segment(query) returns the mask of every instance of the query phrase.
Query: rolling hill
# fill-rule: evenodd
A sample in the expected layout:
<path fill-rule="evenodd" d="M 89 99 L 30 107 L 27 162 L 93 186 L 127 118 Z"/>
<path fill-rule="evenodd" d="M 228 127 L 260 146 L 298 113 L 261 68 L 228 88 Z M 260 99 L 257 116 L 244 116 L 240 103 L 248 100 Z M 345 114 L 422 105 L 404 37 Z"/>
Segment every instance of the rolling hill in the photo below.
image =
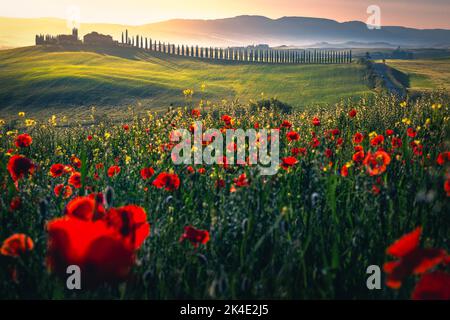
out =
<path fill-rule="evenodd" d="M 27 47 L 0 51 L 0 110 L 2 114 L 15 112 L 19 109 L 47 112 L 53 110 L 71 112 L 77 108 L 85 108 L 92 105 L 103 106 L 104 110 L 121 113 L 122 107 L 140 101 L 145 108 L 161 108 L 185 103 L 182 90 L 188 88 L 195 89 L 194 100 L 198 102 L 202 98 L 214 101 L 239 97 L 241 100 L 260 99 L 262 93 L 267 97 L 277 97 L 281 100 L 296 106 L 338 102 L 340 99 L 365 95 L 371 92 L 364 80 L 365 68 L 357 64 L 345 65 L 275 65 L 253 64 L 207 61 L 147 52 L 132 48 L 126 49 L 120 48 L 92 51 L 82 51 L 86 48 L 74 48 L 70 51 L 60 48 Z M 200 91 L 201 84 L 207 84 L 205 92 Z"/>
<path fill-rule="evenodd" d="M 261 16 L 239 16 L 230 18 L 211 20 L 198 20 L 178 19 L 136 26 L 129 26 L 114 24 L 87 23 L 80 26 L 80 35 L 95 31 L 112 35 L 116 39 L 120 39 L 122 30 L 128 29 L 131 34 L 138 34 L 162 41 L 169 41 L 173 43 L 197 44 L 207 46 L 238 46 L 261 43 L 266 43 L 272 46 L 286 45 L 301 46 L 321 46 L 325 41 L 331 46 L 347 43 L 347 47 L 364 45 L 370 47 L 372 43 L 382 43 L 384 47 L 399 46 L 450 48 L 450 30 L 435 29 L 425 30 L 393 26 L 385 26 L 379 30 L 369 30 L 364 22 L 354 21 L 340 23 L 329 19 L 299 17 L 285 17 L 277 19 L 272 19 Z M 25 19 L 0 17 L 0 46 L 7 47 L 13 47 L 28 46 L 34 44 L 35 33 L 52 34 L 69 33 L 65 20 L 53 18 Z"/>

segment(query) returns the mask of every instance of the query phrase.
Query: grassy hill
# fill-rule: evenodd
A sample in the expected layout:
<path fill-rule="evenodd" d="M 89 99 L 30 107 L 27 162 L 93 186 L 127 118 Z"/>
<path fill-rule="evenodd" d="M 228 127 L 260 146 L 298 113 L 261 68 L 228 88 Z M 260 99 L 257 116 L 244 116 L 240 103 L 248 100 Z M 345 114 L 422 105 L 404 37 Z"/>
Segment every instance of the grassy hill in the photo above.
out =
<path fill-rule="evenodd" d="M 410 91 L 417 92 L 428 91 L 438 89 L 443 89 L 450 92 L 450 58 L 442 58 L 440 59 L 403 60 L 387 60 L 386 62 L 389 66 L 398 70 L 407 75 L 408 79 L 408 87 Z"/>
<path fill-rule="evenodd" d="M 233 63 L 199 60 L 146 52 L 142 50 L 115 48 L 104 51 L 83 51 L 79 48 L 65 49 L 59 48 L 27 47 L 0 52 L 0 110 L 4 113 L 15 112 L 18 108 L 31 111 L 48 110 L 76 110 L 67 106 L 85 106 L 97 105 L 113 112 L 121 111 L 120 105 L 134 104 L 138 101 L 147 108 L 160 108 L 184 103 L 183 89 L 190 88 L 195 89 L 194 102 L 202 98 L 214 101 L 239 97 L 244 102 L 250 99 L 260 99 L 263 92 L 265 97 L 275 97 L 294 106 L 305 106 L 314 104 L 333 103 L 344 98 L 362 96 L 370 92 L 364 80 L 364 68 L 358 64 L 346 65 L 272 65 Z M 206 84 L 206 90 L 201 93 L 200 86 Z"/>

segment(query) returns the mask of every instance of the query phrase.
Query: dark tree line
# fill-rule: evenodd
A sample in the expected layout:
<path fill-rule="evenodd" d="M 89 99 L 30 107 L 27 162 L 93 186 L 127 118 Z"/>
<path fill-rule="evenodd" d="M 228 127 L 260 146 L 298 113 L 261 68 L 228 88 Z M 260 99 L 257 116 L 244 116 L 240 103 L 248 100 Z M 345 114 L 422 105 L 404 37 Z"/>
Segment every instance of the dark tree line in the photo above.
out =
<path fill-rule="evenodd" d="M 352 62 L 352 50 L 319 50 L 313 49 L 309 50 L 291 49 L 243 48 L 227 48 L 205 47 L 182 45 L 177 45 L 158 41 L 137 35 L 134 37 L 128 35 L 128 29 L 122 35 L 121 45 L 139 48 L 150 51 L 154 51 L 169 54 L 190 57 L 218 60 L 268 63 L 283 64 L 343 64 Z"/>

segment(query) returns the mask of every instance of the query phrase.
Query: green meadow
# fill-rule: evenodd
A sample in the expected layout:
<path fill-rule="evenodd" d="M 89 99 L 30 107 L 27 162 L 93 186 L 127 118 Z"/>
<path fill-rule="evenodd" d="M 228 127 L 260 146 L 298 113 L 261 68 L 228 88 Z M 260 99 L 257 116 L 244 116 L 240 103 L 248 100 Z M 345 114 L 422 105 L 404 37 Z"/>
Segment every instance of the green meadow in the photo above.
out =
<path fill-rule="evenodd" d="M 54 112 L 63 113 L 70 109 L 70 115 L 75 111 L 88 112 L 91 106 L 101 106 L 109 115 L 120 114 L 131 104 L 155 109 L 184 104 L 183 89 L 191 88 L 195 91 L 193 99 L 203 99 L 211 101 L 232 100 L 238 97 L 243 104 L 249 101 L 275 97 L 295 107 L 334 103 L 351 97 L 356 99 L 371 92 L 365 80 L 365 68 L 359 64 L 343 65 L 283 65 L 251 64 L 202 60 L 145 52 L 141 50 L 117 48 L 103 50 L 81 51 L 79 47 L 70 49 L 35 47 L 27 47 L 16 49 L 0 51 L 0 110 L 6 115 L 14 113 L 19 109 L 30 112 L 36 116 L 43 113 Z M 203 83 L 206 89 L 201 90 Z"/>

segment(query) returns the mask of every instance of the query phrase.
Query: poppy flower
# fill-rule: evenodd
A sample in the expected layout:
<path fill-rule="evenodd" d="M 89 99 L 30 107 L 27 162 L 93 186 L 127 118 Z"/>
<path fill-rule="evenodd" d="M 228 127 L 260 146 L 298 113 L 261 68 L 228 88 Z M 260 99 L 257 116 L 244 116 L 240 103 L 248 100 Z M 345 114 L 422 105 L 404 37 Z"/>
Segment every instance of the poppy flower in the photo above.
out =
<path fill-rule="evenodd" d="M 191 166 L 188 166 L 186 169 L 189 174 L 191 174 L 195 173 L 195 169 Z"/>
<path fill-rule="evenodd" d="M 348 114 L 350 118 L 354 118 L 357 114 L 357 111 L 355 109 L 351 109 L 353 110 L 350 110 Z"/>
<path fill-rule="evenodd" d="M 18 196 L 16 196 L 11 200 L 10 205 L 10 211 L 15 211 L 19 209 L 21 209 L 20 208 L 22 204 L 21 198 Z"/>
<path fill-rule="evenodd" d="M 313 126 L 320 126 L 321 122 L 320 122 L 319 118 L 315 117 L 312 119 L 312 122 Z"/>
<path fill-rule="evenodd" d="M 379 175 L 386 171 L 387 167 L 387 165 L 389 165 L 391 161 L 391 157 L 384 151 L 379 150 L 374 153 L 372 153 L 369 151 L 366 157 L 363 162 L 369 175 L 374 176 Z"/>
<path fill-rule="evenodd" d="M 208 231 L 204 230 L 195 229 L 195 228 L 191 226 L 187 226 L 185 227 L 184 228 L 184 232 L 180 238 L 179 242 L 183 242 L 185 240 L 189 240 L 194 247 L 198 247 L 199 244 L 206 244 L 210 239 L 210 235 Z"/>
<path fill-rule="evenodd" d="M 204 168 L 200 168 L 196 171 L 200 174 L 205 174 L 206 173 L 206 169 Z"/>
<path fill-rule="evenodd" d="M 249 182 L 245 173 L 243 173 L 237 178 L 236 178 L 233 180 L 236 185 L 236 186 L 240 187 L 244 187 L 249 186 Z"/>
<path fill-rule="evenodd" d="M 407 135 L 412 138 L 416 137 L 417 133 L 413 128 L 409 127 L 407 130 Z"/>
<path fill-rule="evenodd" d="M 221 119 L 222 119 L 223 122 L 224 120 L 225 125 L 229 126 L 232 125 L 233 120 L 232 119 L 229 115 L 223 115 Z"/>
<path fill-rule="evenodd" d="M 392 148 L 397 149 L 402 147 L 402 142 L 401 138 L 396 137 L 392 137 L 391 142 Z"/>
<path fill-rule="evenodd" d="M 191 115 L 194 117 L 200 117 L 200 114 L 201 116 L 200 110 L 196 109 L 192 109 L 191 111 Z"/>
<path fill-rule="evenodd" d="M 320 144 L 320 140 L 318 138 L 314 137 L 313 137 L 310 143 L 311 147 L 313 148 L 317 148 Z"/>
<path fill-rule="evenodd" d="M 291 155 L 295 157 L 295 156 L 302 155 L 306 155 L 307 151 L 307 149 L 305 148 L 299 148 L 295 147 L 291 149 Z"/>
<path fill-rule="evenodd" d="M 360 163 L 364 161 L 365 155 L 364 151 L 362 150 L 360 151 L 359 151 L 353 154 L 352 159 L 355 163 Z"/>
<path fill-rule="evenodd" d="M 410 233 L 406 234 L 389 247 L 387 249 L 387 254 L 397 258 L 399 260 L 387 262 L 384 265 L 384 271 L 388 274 L 387 285 L 392 288 L 399 288 L 406 277 L 413 274 L 420 274 L 424 273 L 435 266 L 441 263 L 447 255 L 445 250 L 432 248 L 424 249 L 419 247 L 420 238 L 422 233 L 422 228 L 420 226 Z"/>
<path fill-rule="evenodd" d="M 125 124 L 121 127 L 125 130 L 123 131 L 129 131 L 130 128 L 129 125 Z"/>
<path fill-rule="evenodd" d="M 62 176 L 65 172 L 65 166 L 63 164 L 59 164 L 53 164 L 50 169 L 50 172 L 51 176 L 55 178 L 58 177 Z"/>
<path fill-rule="evenodd" d="M 300 137 L 298 133 L 294 131 L 291 131 L 287 133 L 286 136 L 288 140 L 288 141 L 292 142 L 293 141 L 298 141 Z"/>
<path fill-rule="evenodd" d="M 446 193 L 447 197 L 450 197 L 450 178 L 449 178 L 445 181 L 444 186 L 444 190 Z"/>
<path fill-rule="evenodd" d="M 98 204 L 95 197 L 91 196 L 86 196 L 82 197 L 78 197 L 70 201 L 66 206 L 65 210 L 65 214 L 69 217 L 74 217 L 83 220 L 89 221 L 94 219 L 95 211 L 100 207 L 95 207 L 100 204 Z M 100 208 L 100 212 L 102 212 L 104 208 Z"/>
<path fill-rule="evenodd" d="M 159 189 L 163 188 L 167 191 L 173 191 L 179 188 L 180 182 L 180 180 L 177 174 L 173 174 L 165 172 L 161 172 L 156 178 L 153 182 L 152 185 Z"/>
<path fill-rule="evenodd" d="M 82 163 L 80 159 L 75 156 L 72 156 L 70 159 L 71 162 L 73 166 L 79 169 L 80 168 L 81 168 Z"/>
<path fill-rule="evenodd" d="M 292 167 L 299 162 L 298 161 L 295 157 L 286 157 L 281 159 L 282 161 L 281 167 L 286 170 L 287 170 Z"/>
<path fill-rule="evenodd" d="M 15 142 L 16 147 L 20 148 L 29 147 L 32 143 L 32 138 L 30 135 L 26 134 L 21 134 L 16 137 Z"/>
<path fill-rule="evenodd" d="M 440 271 L 436 271 L 429 273 L 423 275 L 417 284 L 412 294 L 412 300 L 450 300 L 450 274 Z"/>
<path fill-rule="evenodd" d="M 331 158 L 333 154 L 332 150 L 328 148 L 325 150 L 325 155 L 327 158 Z"/>
<path fill-rule="evenodd" d="M 226 183 L 224 179 L 218 179 L 217 181 L 216 179 L 215 186 L 218 189 L 224 188 L 226 185 Z"/>
<path fill-rule="evenodd" d="M 347 177 L 348 175 L 348 166 L 346 165 L 344 165 L 341 169 L 340 173 L 342 177 Z"/>
<path fill-rule="evenodd" d="M 26 176 L 34 174 L 35 166 L 31 160 L 21 155 L 13 155 L 8 162 L 7 169 L 10 174 L 11 178 L 16 184 L 18 181 Z"/>
<path fill-rule="evenodd" d="M 386 135 L 388 136 L 392 136 L 394 133 L 395 132 L 391 129 L 387 129 L 386 131 Z"/>
<path fill-rule="evenodd" d="M 6 256 L 15 257 L 19 257 L 26 253 L 34 249 L 34 244 L 31 238 L 24 234 L 14 234 L 3 241 L 3 243 L 0 249 L 0 254 Z"/>
<path fill-rule="evenodd" d="M 144 209 L 138 206 L 133 205 L 130 205 L 119 208 L 113 208 L 109 210 L 105 216 L 105 218 L 109 225 L 115 228 L 123 237 L 124 241 L 135 250 L 139 249 L 150 233 L 150 226 L 147 220 L 147 215 Z"/>
<path fill-rule="evenodd" d="M 71 187 L 70 186 L 66 186 L 63 184 L 59 184 L 54 187 L 54 193 L 56 197 L 60 197 L 62 194 L 62 198 L 66 199 L 70 197 L 71 196 L 73 192 Z"/>
<path fill-rule="evenodd" d="M 47 264 L 51 271 L 62 276 L 66 276 L 66 270 L 69 265 L 75 265 L 79 266 L 84 276 L 81 278 L 86 285 L 95 285 L 100 282 L 122 280 L 126 278 L 135 260 L 135 252 L 125 244 L 115 229 L 111 227 L 103 220 L 92 221 L 88 221 L 66 216 L 66 217 L 55 219 L 49 222 L 47 226 L 48 236 Z"/>
<path fill-rule="evenodd" d="M 73 187 L 77 189 L 81 188 L 82 185 L 81 180 L 81 173 L 77 172 L 74 172 L 69 178 L 68 183 L 73 186 Z"/>
<path fill-rule="evenodd" d="M 143 180 L 146 180 L 150 178 L 154 175 L 154 169 L 152 167 L 149 167 L 141 169 L 140 174 Z"/>
<path fill-rule="evenodd" d="M 450 153 L 448 150 L 447 152 L 443 152 L 439 154 L 436 160 L 437 164 L 441 166 L 445 164 L 446 162 L 450 161 Z"/>
<path fill-rule="evenodd" d="M 372 146 L 376 146 L 380 145 L 384 143 L 384 136 L 382 135 L 376 135 L 370 142 L 370 143 Z"/>
<path fill-rule="evenodd" d="M 363 141 L 364 137 L 362 133 L 357 132 L 353 137 L 353 143 L 356 144 L 361 144 Z"/>
<path fill-rule="evenodd" d="M 288 129 L 292 127 L 292 123 L 286 120 L 283 120 L 281 126 L 281 127 L 286 128 Z"/>
<path fill-rule="evenodd" d="M 113 177 L 119 174 L 121 170 L 120 166 L 114 165 L 112 166 L 108 169 L 107 174 L 109 177 Z"/>

